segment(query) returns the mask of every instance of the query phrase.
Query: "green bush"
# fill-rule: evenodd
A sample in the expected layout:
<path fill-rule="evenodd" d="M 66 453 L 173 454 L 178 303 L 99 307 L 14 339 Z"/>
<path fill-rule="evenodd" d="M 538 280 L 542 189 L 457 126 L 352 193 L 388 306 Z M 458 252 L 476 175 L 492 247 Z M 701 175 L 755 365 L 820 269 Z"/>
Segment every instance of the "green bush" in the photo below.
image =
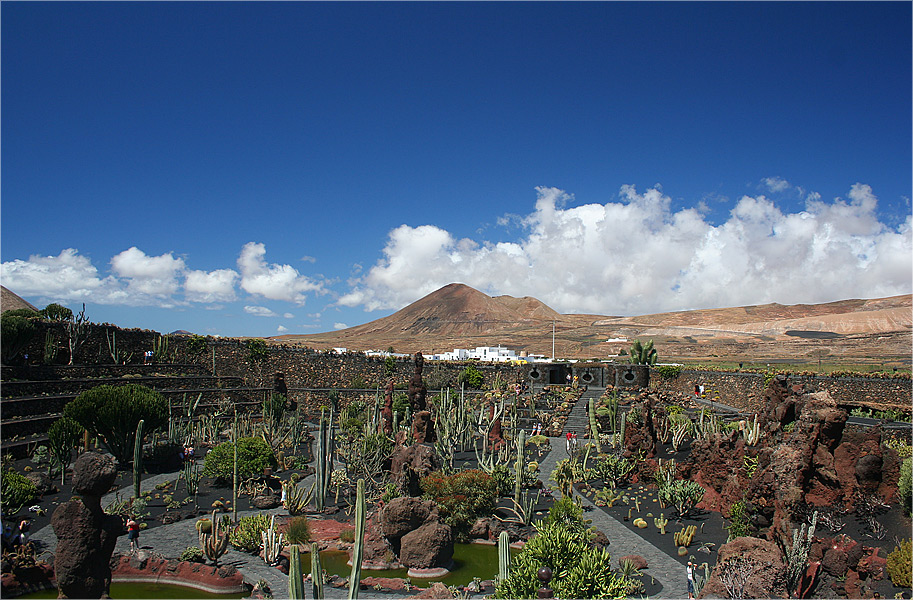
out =
<path fill-rule="evenodd" d="M 653 369 L 662 379 L 669 380 L 677 378 L 680 374 L 682 370 L 682 365 L 656 365 Z"/>
<path fill-rule="evenodd" d="M 74 420 L 64 416 L 54 422 L 49 429 L 48 433 L 50 450 L 53 455 L 56 465 L 60 468 L 62 482 L 65 475 L 66 469 L 72 461 L 72 450 L 82 436 L 84 429 Z"/>
<path fill-rule="evenodd" d="M 168 401 L 158 392 L 138 384 L 127 384 L 118 386 L 101 385 L 82 393 L 65 406 L 63 415 L 74 420 L 91 433 L 98 436 L 121 466 L 132 462 L 137 426 L 140 420 L 144 421 L 144 430 L 145 436 L 160 428 L 168 420 Z"/>
<path fill-rule="evenodd" d="M 193 335 L 187 342 L 186 348 L 188 353 L 192 355 L 200 355 L 206 350 L 207 344 L 205 337 L 198 335 Z"/>
<path fill-rule="evenodd" d="M 8 364 L 16 358 L 27 346 L 36 332 L 36 327 L 31 319 L 13 314 L 12 311 L 8 311 L 0 316 L 0 338 L 2 338 L 2 346 L 0 346 L 0 357 L 4 363 Z"/>
<path fill-rule="evenodd" d="M 467 365 L 458 377 L 458 384 L 465 384 L 467 388 L 477 389 L 481 389 L 484 379 L 483 375 L 474 365 Z"/>
<path fill-rule="evenodd" d="M 641 583 L 611 571 L 610 556 L 607 551 L 593 547 L 582 537 L 557 523 L 539 525 L 537 534 L 533 536 L 511 563 L 508 578 L 498 582 L 494 598 L 527 599 L 536 598 L 540 584 L 536 574 L 541 567 L 549 567 L 552 571 L 551 587 L 556 598 L 626 598 L 641 588 Z"/>
<path fill-rule="evenodd" d="M 245 552 L 254 553 L 259 552 L 262 542 L 262 538 L 261 534 L 269 528 L 270 522 L 270 516 L 263 513 L 251 516 L 243 517 L 239 520 L 237 525 L 231 532 L 229 536 L 229 542 L 231 546 L 237 550 Z"/>
<path fill-rule="evenodd" d="M 909 516 L 913 510 L 913 458 L 907 458 L 901 463 L 900 473 L 898 481 L 898 496 L 904 511 Z"/>
<path fill-rule="evenodd" d="M 203 551 L 199 547 L 193 546 L 189 546 L 180 554 L 179 560 L 183 561 L 192 562 L 204 562 L 204 558 Z"/>
<path fill-rule="evenodd" d="M 896 586 L 909 589 L 911 586 L 911 573 L 913 557 L 913 541 L 908 539 L 903 541 L 887 556 L 887 569 L 891 579 L 892 583 Z"/>
<path fill-rule="evenodd" d="M 542 522 L 543 525 L 550 526 L 555 525 L 560 526 L 577 535 L 581 535 L 585 533 L 589 526 L 590 522 L 584 519 L 582 507 L 569 497 L 564 497 L 554 502 L 550 508 L 548 513 Z"/>
<path fill-rule="evenodd" d="M 51 303 L 40 311 L 41 316 L 46 320 L 60 323 L 68 321 L 73 318 L 73 314 L 72 310 L 59 304 Z"/>
<path fill-rule="evenodd" d="M 440 472 L 435 472 L 421 479 L 421 486 L 424 497 L 435 501 L 443 510 L 445 522 L 452 527 L 458 540 L 467 540 L 469 530 L 478 518 L 492 515 L 498 496 L 497 481 L 482 470 L 463 470 L 450 475 L 445 475 Z"/>
<path fill-rule="evenodd" d="M 749 536 L 751 531 L 749 514 L 744 500 L 739 500 L 730 506 L 730 521 L 728 542 L 736 538 Z"/>
<path fill-rule="evenodd" d="M 24 506 L 33 502 L 38 496 L 38 492 L 34 483 L 24 476 L 10 469 L 2 471 L 2 484 L 0 484 L 0 505 L 5 516 L 12 516 Z"/>
<path fill-rule="evenodd" d="M 288 523 L 286 537 L 291 544 L 302 544 L 310 541 L 311 535 L 309 523 L 306 517 L 302 516 L 292 517 Z"/>
<path fill-rule="evenodd" d="M 248 437 L 238 439 L 238 478 L 243 479 L 261 475 L 264 468 L 277 468 L 278 463 L 272 448 L 260 437 Z M 220 444 L 207 453 L 204 460 L 203 476 L 214 478 L 223 484 L 232 481 L 233 475 L 234 445 L 231 441 Z"/>

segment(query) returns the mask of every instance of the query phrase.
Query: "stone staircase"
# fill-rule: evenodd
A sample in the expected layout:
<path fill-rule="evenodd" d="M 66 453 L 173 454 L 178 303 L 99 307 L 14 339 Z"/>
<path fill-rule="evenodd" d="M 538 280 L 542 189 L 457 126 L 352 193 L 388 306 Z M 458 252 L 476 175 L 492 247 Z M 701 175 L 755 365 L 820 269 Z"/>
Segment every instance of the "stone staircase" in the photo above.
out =
<path fill-rule="evenodd" d="M 569 432 L 576 433 L 579 440 L 588 437 L 589 433 L 589 428 L 588 405 L 590 399 L 598 400 L 604 392 L 604 388 L 588 387 L 583 393 L 569 414 L 563 429 L 562 434 L 566 434 Z"/>

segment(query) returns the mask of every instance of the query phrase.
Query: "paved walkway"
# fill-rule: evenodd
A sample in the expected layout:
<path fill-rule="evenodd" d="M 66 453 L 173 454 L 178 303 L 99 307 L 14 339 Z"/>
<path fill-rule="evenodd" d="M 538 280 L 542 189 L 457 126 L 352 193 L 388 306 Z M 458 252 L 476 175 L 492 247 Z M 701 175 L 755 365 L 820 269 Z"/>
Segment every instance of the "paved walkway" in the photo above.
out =
<path fill-rule="evenodd" d="M 610 542 L 609 551 L 614 558 L 630 554 L 638 554 L 646 559 L 648 566 L 643 572 L 662 584 L 663 588 L 654 598 L 687 598 L 687 586 L 684 568 L 680 563 L 654 545 L 631 531 L 623 524 L 597 507 L 589 499 L 575 492 L 574 495 L 586 509 L 585 518 L 592 520 L 591 524 L 606 535 Z M 564 437 L 552 437 L 548 439 L 552 450 L 540 463 L 540 479 L 548 486 L 553 483 L 547 478 L 560 460 L 568 458 Z M 587 399 L 601 394 L 602 390 L 598 388 L 590 388 L 576 404 L 568 417 L 568 423 L 580 423 L 587 415 Z M 574 430 L 580 435 L 586 432 L 578 428 Z"/>

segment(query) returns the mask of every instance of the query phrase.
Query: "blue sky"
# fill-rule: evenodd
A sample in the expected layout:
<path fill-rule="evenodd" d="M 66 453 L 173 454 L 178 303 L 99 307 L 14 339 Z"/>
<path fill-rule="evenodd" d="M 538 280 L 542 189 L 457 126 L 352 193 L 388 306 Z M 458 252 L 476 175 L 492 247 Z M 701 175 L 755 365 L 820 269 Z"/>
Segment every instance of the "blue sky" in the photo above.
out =
<path fill-rule="evenodd" d="M 902 294 L 913 292 L 911 237 L 911 4 L 907 2 L 615 3 L 222 3 L 10 2 L 2 2 L 2 179 L 0 185 L 2 284 L 40 307 L 54 301 L 77 309 L 85 301 L 90 320 L 167 331 L 185 329 L 204 334 L 263 336 L 326 331 L 380 318 L 451 282 L 463 282 L 492 295 L 534 296 L 560 311 L 615 315 L 774 302 L 786 304 Z"/>

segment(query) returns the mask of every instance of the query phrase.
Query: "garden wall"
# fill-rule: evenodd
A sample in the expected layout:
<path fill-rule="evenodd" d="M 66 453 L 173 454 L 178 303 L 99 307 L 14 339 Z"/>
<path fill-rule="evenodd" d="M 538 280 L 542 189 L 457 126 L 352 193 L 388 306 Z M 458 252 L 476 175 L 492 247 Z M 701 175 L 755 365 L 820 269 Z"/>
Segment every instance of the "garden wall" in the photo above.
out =
<path fill-rule="evenodd" d="M 766 384 L 765 374 L 683 370 L 676 378 L 664 379 L 655 373 L 651 375 L 650 389 L 692 395 L 695 385 L 704 385 L 706 396 L 743 411 L 756 412 L 762 408 L 761 400 Z M 859 406 L 879 409 L 900 408 L 909 413 L 911 406 L 911 381 L 907 379 L 890 379 L 853 377 L 791 376 L 791 382 L 806 384 L 815 391 L 827 390 L 838 404 L 847 407 Z"/>

